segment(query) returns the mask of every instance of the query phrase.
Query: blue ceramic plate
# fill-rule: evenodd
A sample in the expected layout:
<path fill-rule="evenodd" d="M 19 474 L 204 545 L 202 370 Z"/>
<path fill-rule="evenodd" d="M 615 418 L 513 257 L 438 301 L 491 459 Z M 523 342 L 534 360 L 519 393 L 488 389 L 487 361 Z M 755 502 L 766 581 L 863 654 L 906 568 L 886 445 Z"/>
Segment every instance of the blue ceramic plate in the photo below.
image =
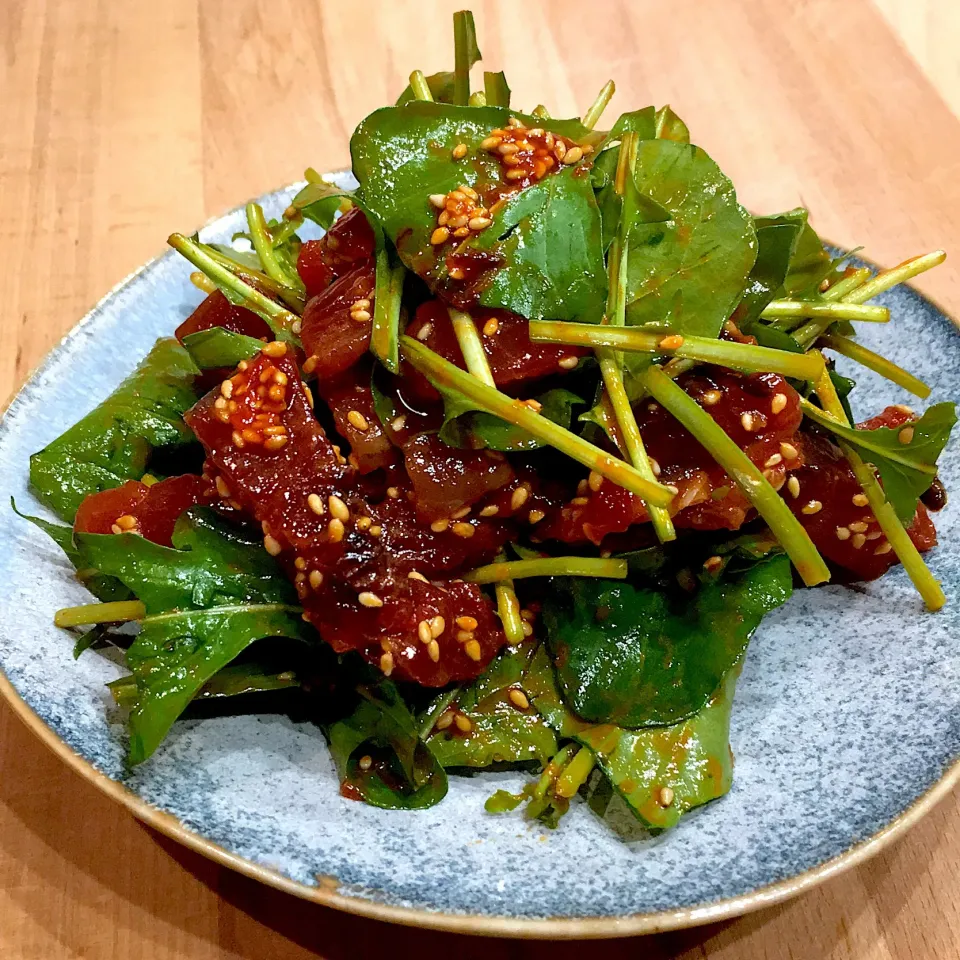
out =
<path fill-rule="evenodd" d="M 616 831 L 579 802 L 555 832 L 515 815 L 488 816 L 482 803 L 496 788 L 518 789 L 526 778 L 513 772 L 454 777 L 444 802 L 421 812 L 387 812 L 344 799 L 320 730 L 272 715 L 180 722 L 155 758 L 131 773 L 124 765 L 126 738 L 104 685 L 124 672 L 116 663 L 91 653 L 74 662 L 70 636 L 51 625 L 54 610 L 89 598 L 51 542 L 4 506 L 0 514 L 0 583 L 0 666 L 7 677 L 3 689 L 17 711 L 66 760 L 142 818 L 197 850 L 284 889 L 346 910 L 401 922 L 487 934 L 542 936 L 609 936 L 677 927 L 728 917 L 783 899 L 863 859 L 910 825 L 960 778 L 960 512 L 949 507 L 937 518 L 941 544 L 929 561 L 953 600 L 939 615 L 926 614 L 902 569 L 867 587 L 802 590 L 766 619 L 751 644 L 733 714 L 734 786 L 729 796 L 684 818 L 679 827 L 653 839 L 626 822 Z M 108 295 L 45 361 L 12 402 L 0 426 L 0 505 L 14 495 L 22 508 L 38 509 L 27 489 L 27 459 L 104 398 L 137 363 L 158 336 L 169 335 L 199 300 L 183 261 L 169 252 L 145 266 Z M 895 318 L 889 325 L 862 325 L 863 341 L 925 378 L 937 400 L 960 397 L 959 335 L 948 317 L 915 291 L 901 288 L 883 298 Z M 859 368 L 856 404 L 863 415 L 910 397 Z M 206 226 L 203 239 L 227 241 L 244 223 L 239 209 Z M 944 458 L 942 475 L 948 489 L 960 490 L 960 464 L 955 445 Z M 279 214 L 292 194 L 288 189 L 263 199 L 269 215 Z"/>

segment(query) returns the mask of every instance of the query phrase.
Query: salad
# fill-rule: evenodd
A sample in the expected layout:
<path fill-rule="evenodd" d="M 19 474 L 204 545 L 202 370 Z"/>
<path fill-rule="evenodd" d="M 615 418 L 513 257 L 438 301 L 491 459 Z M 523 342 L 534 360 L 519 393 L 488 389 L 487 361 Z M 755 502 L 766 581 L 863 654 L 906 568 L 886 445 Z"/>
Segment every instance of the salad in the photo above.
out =
<path fill-rule="evenodd" d="M 314 172 L 277 220 L 248 203 L 246 230 L 226 246 L 175 233 L 168 241 L 189 263 L 203 300 L 104 402 L 30 460 L 31 487 L 63 523 L 30 517 L 58 543 L 97 602 L 58 611 L 55 623 L 76 632 L 76 656 L 95 649 L 121 656 L 130 673 L 109 686 L 129 721 L 131 765 L 149 760 L 181 715 L 278 711 L 322 726 L 346 797 L 393 809 L 425 808 L 443 800 L 451 772 L 491 768 L 529 771 L 527 786 L 489 798 L 490 813 L 514 810 L 554 827 L 578 794 L 602 817 L 615 802 L 656 831 L 730 789 L 733 761 L 727 737 L 736 683 L 752 632 L 797 589 L 875 579 L 901 563 L 930 611 L 946 601 L 921 555 L 937 544 L 931 514 L 947 502 L 936 465 L 956 418 L 953 403 L 935 403 L 920 416 L 900 400 L 931 393 L 919 379 L 860 343 L 856 326 L 892 320 L 874 297 L 944 260 L 939 250 L 876 273 L 826 249 L 801 209 L 760 217 L 743 209 L 730 182 L 669 106 L 611 115 L 612 81 L 579 118 L 554 119 L 545 105 L 519 110 L 503 73 L 485 72 L 482 90 L 471 90 L 471 69 L 480 58 L 472 15 L 455 13 L 455 70 L 426 77 L 416 70 L 398 100 L 363 119 L 350 140 L 355 191 L 339 188 Z M 854 381 L 834 368 L 836 354 L 887 378 L 895 404 L 856 424 L 849 403 Z"/>

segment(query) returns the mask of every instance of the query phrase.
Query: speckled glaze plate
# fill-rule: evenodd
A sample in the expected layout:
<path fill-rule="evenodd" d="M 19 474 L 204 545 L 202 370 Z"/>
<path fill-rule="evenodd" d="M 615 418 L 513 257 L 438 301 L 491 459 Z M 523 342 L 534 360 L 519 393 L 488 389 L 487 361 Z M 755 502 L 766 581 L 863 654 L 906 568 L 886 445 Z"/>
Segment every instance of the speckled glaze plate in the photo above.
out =
<path fill-rule="evenodd" d="M 939 615 L 925 614 L 902 569 L 867 587 L 802 590 L 765 620 L 750 646 L 732 718 L 735 781 L 730 795 L 688 816 L 674 830 L 653 839 L 635 828 L 612 829 L 579 802 L 555 832 L 512 815 L 488 816 L 482 803 L 497 788 L 519 789 L 526 776 L 509 772 L 452 778 L 447 799 L 425 812 L 388 812 L 343 799 L 321 731 L 274 715 L 180 722 L 156 757 L 131 773 L 124 764 L 126 737 L 103 685 L 123 673 L 117 663 L 91 653 L 74 662 L 70 637 L 51 624 L 55 608 L 88 601 L 59 552 L 43 535 L 4 506 L 1 512 L 0 688 L 26 723 L 69 764 L 149 824 L 214 859 L 302 897 L 380 919 L 489 935 L 591 937 L 656 931 L 726 918 L 785 899 L 867 858 L 922 816 L 960 777 L 960 512 L 950 506 L 937 518 L 941 544 L 929 561 L 952 601 Z M 107 395 L 161 335 L 169 335 L 199 300 L 183 261 L 171 252 L 153 260 L 111 292 L 48 357 L 11 403 L 0 426 L 0 501 L 39 511 L 27 488 L 27 459 Z M 901 288 L 880 299 L 892 308 L 893 323 L 861 326 L 863 342 L 924 377 L 937 400 L 960 397 L 958 333 L 948 316 L 913 290 Z M 855 407 L 864 414 L 911 398 L 858 367 Z M 202 238 L 226 242 L 244 223 L 241 208 L 207 225 Z M 960 464 L 956 442 L 943 458 L 942 477 L 949 490 L 960 489 Z M 293 195 L 288 188 L 261 200 L 275 216 Z"/>

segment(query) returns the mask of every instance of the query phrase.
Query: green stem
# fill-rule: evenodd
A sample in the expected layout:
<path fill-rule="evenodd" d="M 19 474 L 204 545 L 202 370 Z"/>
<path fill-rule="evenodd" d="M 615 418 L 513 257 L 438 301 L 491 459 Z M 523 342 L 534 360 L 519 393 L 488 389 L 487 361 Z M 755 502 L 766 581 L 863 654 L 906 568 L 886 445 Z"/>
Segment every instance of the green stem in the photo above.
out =
<path fill-rule="evenodd" d="M 554 792 L 557 796 L 568 799 L 573 797 L 577 792 L 579 788 L 588 778 L 595 765 L 595 758 L 593 752 L 588 747 L 581 747 L 577 754 L 566 766 L 556 781 Z"/>
<path fill-rule="evenodd" d="M 519 427 L 543 442 L 552 446 L 613 482 L 636 494 L 647 502 L 659 506 L 668 506 L 673 498 L 672 490 L 658 483 L 651 483 L 629 464 L 612 456 L 579 436 L 536 413 L 517 399 L 509 397 L 447 361 L 413 338 L 402 336 L 400 342 L 401 353 L 439 389 L 456 391 L 462 394 L 480 409 Z"/>
<path fill-rule="evenodd" d="M 942 263 L 947 255 L 941 249 L 930 253 L 909 259 L 895 267 L 881 272 L 844 297 L 844 301 L 848 303 L 861 304 L 898 284 L 906 281 Z"/>
<path fill-rule="evenodd" d="M 818 378 L 823 368 L 822 360 L 807 355 L 754 345 L 702 337 L 684 336 L 679 346 L 664 346 L 665 332 L 651 332 L 642 328 L 560 321 L 532 320 L 529 324 L 530 340 L 594 347 L 603 346 L 625 351 L 654 354 L 716 364 L 746 372 L 775 372 L 788 377 L 812 381 Z"/>
<path fill-rule="evenodd" d="M 214 261 L 245 282 L 249 282 L 257 288 L 261 293 L 270 294 L 282 298 L 285 291 L 294 300 L 294 310 L 299 315 L 303 313 L 304 300 L 263 272 L 238 261 L 212 246 L 200 242 L 197 248 L 207 255 Z"/>
<path fill-rule="evenodd" d="M 750 459 L 699 404 L 689 396 L 656 366 L 652 366 L 643 374 L 643 381 L 649 393 L 686 427 L 736 483 L 764 519 L 807 585 L 812 586 L 830 579 L 829 571 L 803 527 L 780 496 Z"/>
<path fill-rule="evenodd" d="M 520 615 L 520 607 L 512 579 L 504 579 L 497 583 L 495 589 L 498 605 L 498 612 L 504 632 L 508 641 L 512 646 L 521 643 L 525 638 L 523 630 L 523 621 Z"/>
<path fill-rule="evenodd" d="M 217 285 L 232 302 L 239 302 L 263 318 L 280 339 L 294 343 L 296 339 L 292 327 L 301 320 L 297 315 L 263 294 L 219 263 L 194 241 L 175 232 L 168 239 L 168 243 Z"/>
<path fill-rule="evenodd" d="M 474 321 L 471 315 L 449 306 L 448 312 L 454 332 L 464 358 L 468 371 L 475 377 L 485 384 L 491 387 L 496 386 L 482 342 Z"/>
<path fill-rule="evenodd" d="M 417 100 L 424 101 L 433 102 L 434 98 L 431 91 L 423 71 L 419 70 L 414 70 L 410 75 L 409 82 L 414 95 Z"/>
<path fill-rule="evenodd" d="M 624 382 L 620 356 L 610 347 L 599 347 L 596 351 L 604 385 L 629 459 L 641 475 L 652 482 L 656 480 Z M 621 214 L 617 235 L 612 242 L 608 256 L 608 298 L 604 323 L 622 329 L 625 325 L 626 283 L 629 224 L 633 221 L 625 208 Z M 614 190 L 623 197 L 627 175 L 632 176 L 636 161 L 638 136 L 635 132 L 625 133 L 619 150 Z M 676 540 L 676 532 L 669 513 L 665 508 L 646 505 L 655 532 L 660 543 Z"/>
<path fill-rule="evenodd" d="M 470 70 L 474 61 L 480 57 L 477 45 L 474 19 L 471 11 L 459 11 L 454 14 L 455 66 L 454 85 L 454 104 L 467 105 L 470 97 Z"/>
<path fill-rule="evenodd" d="M 405 269 L 401 263 L 391 267 L 387 250 L 383 248 L 376 256 L 376 275 L 374 299 L 374 314 L 372 324 L 370 349 L 390 372 L 395 374 L 399 372 L 398 340 L 402 297 L 405 274 Z"/>
<path fill-rule="evenodd" d="M 288 276 L 276 256 L 272 240 L 260 205 L 255 203 L 247 203 L 246 208 L 246 214 L 248 227 L 253 245 L 266 274 L 278 283 L 285 286 L 291 286 Z"/>
<path fill-rule="evenodd" d="M 594 129 L 602 114 L 612 97 L 616 88 L 613 80 L 608 80 L 593 103 L 582 117 L 581 122 L 583 126 L 590 130 Z"/>
<path fill-rule="evenodd" d="M 890 318 L 889 308 L 842 302 L 835 303 L 798 300 L 773 300 L 761 313 L 762 319 L 773 319 L 791 317 L 829 318 L 830 320 L 841 319 L 874 322 L 888 322 Z"/>
<path fill-rule="evenodd" d="M 464 575 L 463 579 L 468 582 L 480 584 L 487 584 L 509 579 L 519 579 L 533 577 L 574 576 L 598 578 L 623 579 L 627 576 L 628 565 L 626 560 L 610 558 L 568 557 L 544 557 L 526 560 L 496 562 L 478 568 Z"/>
<path fill-rule="evenodd" d="M 200 271 L 192 271 L 189 278 L 193 285 L 202 292 L 208 295 L 212 294 L 219 288 Z"/>
<path fill-rule="evenodd" d="M 922 399 L 927 398 L 931 393 L 930 387 L 906 370 L 891 361 L 848 338 L 837 334 L 827 334 L 820 338 L 820 344 L 870 369 Z"/>
<path fill-rule="evenodd" d="M 842 439 L 839 444 L 868 500 L 869 505 L 880 527 L 928 609 L 935 611 L 941 609 L 947 601 L 941 586 L 924 562 L 916 546 L 896 514 L 894 507 L 886 498 L 873 467 L 865 463 L 856 450 Z M 826 375 L 817 383 L 817 394 L 829 418 L 836 421 L 837 426 L 850 428 L 850 425 L 831 379 Z"/>
<path fill-rule="evenodd" d="M 841 300 L 868 280 L 871 275 L 870 270 L 866 268 L 858 268 L 851 274 L 835 283 L 822 294 L 822 299 L 829 302 Z"/>
<path fill-rule="evenodd" d="M 137 600 L 90 604 L 59 609 L 54 615 L 54 624 L 59 627 L 72 627 L 91 624 L 137 621 L 145 618 L 146 610 L 144 604 Z"/>
<path fill-rule="evenodd" d="M 484 71 L 484 90 L 486 102 L 489 106 L 494 106 L 507 108 L 510 104 L 511 91 L 506 81 L 505 74 L 501 72 Z"/>

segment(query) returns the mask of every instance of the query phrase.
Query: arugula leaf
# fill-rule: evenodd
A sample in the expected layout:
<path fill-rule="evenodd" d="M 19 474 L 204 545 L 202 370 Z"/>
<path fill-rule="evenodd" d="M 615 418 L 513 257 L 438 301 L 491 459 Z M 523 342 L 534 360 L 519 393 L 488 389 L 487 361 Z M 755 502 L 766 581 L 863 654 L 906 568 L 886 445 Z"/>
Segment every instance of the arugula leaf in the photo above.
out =
<path fill-rule="evenodd" d="M 716 578 L 707 577 L 694 595 L 633 586 L 629 583 L 583 578 L 556 578 L 544 603 L 542 618 L 547 646 L 555 664 L 560 688 L 566 702 L 584 720 L 633 728 L 676 723 L 701 709 L 745 650 L 750 637 L 766 613 L 785 602 L 792 590 L 792 577 L 788 557 L 777 555 L 763 559 L 739 573 L 731 567 Z"/>
<path fill-rule="evenodd" d="M 463 184 L 470 186 L 500 180 L 499 159 L 477 147 L 492 129 L 505 126 L 511 111 L 498 107 L 465 107 L 417 101 L 377 110 L 362 122 L 351 139 L 352 166 L 360 184 L 360 197 L 383 225 L 405 264 L 435 288 L 446 280 L 446 266 L 437 258 L 428 240 L 436 225 L 434 209 L 427 200 L 430 194 L 444 194 Z M 599 318 L 606 287 L 601 245 L 599 212 L 588 180 L 571 167 L 546 177 L 537 184 L 512 196 L 498 211 L 491 227 L 467 241 L 469 248 L 483 251 L 506 268 L 496 270 L 480 295 L 481 306 L 507 308 L 526 316 Z M 585 143 L 599 139 L 576 120 L 550 120 L 550 129 Z M 462 142 L 473 148 L 469 160 L 454 160 L 451 150 Z M 520 117 L 534 127 L 544 122 Z"/>
<path fill-rule="evenodd" d="M 496 762 L 516 763 L 534 760 L 545 766 L 557 750 L 556 736 L 534 710 L 519 710 L 509 699 L 509 689 L 521 689 L 523 676 L 533 656 L 535 644 L 527 643 L 504 651 L 493 661 L 484 674 L 457 696 L 452 703 L 471 720 L 472 728 L 469 735 L 452 734 L 449 729 L 432 733 L 426 740 L 443 767 L 486 767 Z"/>
<path fill-rule="evenodd" d="M 220 327 L 215 327 L 187 335 L 182 342 L 199 370 L 213 369 L 226 367 L 233 368 L 243 360 L 247 360 L 257 355 L 264 345 L 260 340 Z"/>
<path fill-rule="evenodd" d="M 130 596 L 130 592 L 116 578 L 104 576 L 94 569 L 90 568 L 74 542 L 73 528 L 20 512 L 11 496 L 11 505 L 17 515 L 33 524 L 44 532 L 61 548 L 68 559 L 77 571 L 77 578 L 95 597 L 104 602 L 123 600 Z"/>
<path fill-rule="evenodd" d="M 127 480 L 140 478 L 144 473 L 151 454 L 155 448 L 185 446 L 196 441 L 181 416 L 198 399 L 192 380 L 199 372 L 186 350 L 175 339 L 160 339 L 137 368 L 103 403 L 41 451 L 30 458 L 30 482 L 40 499 L 62 519 L 72 521 L 81 502 L 88 494 L 117 487 Z"/>
<path fill-rule="evenodd" d="M 435 805 L 446 795 L 448 784 L 443 768 L 429 747 L 420 738 L 413 717 L 390 680 L 358 686 L 362 699 L 352 715 L 329 726 L 327 732 L 331 750 L 343 787 L 356 792 L 367 804 L 386 809 L 421 809 Z M 365 770 L 359 763 L 367 756 L 371 762 Z"/>
<path fill-rule="evenodd" d="M 652 322 L 667 324 L 678 333 L 715 337 L 738 302 L 756 258 L 756 236 L 751 218 L 737 201 L 733 185 L 704 151 L 697 147 L 668 140 L 649 140 L 639 143 L 635 184 L 640 194 L 671 212 L 672 219 L 666 222 L 649 222 L 642 209 L 630 226 L 627 265 L 627 322 L 633 324 Z"/>
<path fill-rule="evenodd" d="M 808 401 L 801 400 L 804 414 L 821 426 L 847 442 L 868 462 L 873 464 L 878 470 L 886 497 L 895 509 L 899 520 L 906 526 L 912 523 L 920 496 L 927 490 L 937 474 L 937 461 L 949 438 L 952 429 L 957 420 L 955 405 L 950 402 L 939 403 L 927 409 L 919 420 L 895 428 L 883 427 L 867 430 L 855 429 L 841 424 Z M 905 444 L 900 438 L 906 428 L 912 430 L 911 439 Z"/>
<path fill-rule="evenodd" d="M 472 404 L 448 390 L 442 392 L 445 405 L 445 420 L 439 435 L 448 445 L 472 449 L 485 448 L 506 452 L 528 452 L 544 446 L 543 442 L 517 426 L 485 412 L 477 412 Z M 574 407 L 583 403 L 582 399 L 574 393 L 562 388 L 554 388 L 534 398 L 541 404 L 540 415 L 567 429 L 570 428 Z"/>
<path fill-rule="evenodd" d="M 669 726 L 630 731 L 608 724 L 592 725 L 579 720 L 564 704 L 557 689 L 551 665 L 545 650 L 540 647 L 525 678 L 525 685 L 539 711 L 561 738 L 569 737 L 593 751 L 598 765 L 627 803 L 634 815 L 649 828 L 658 830 L 674 826 L 684 813 L 725 794 L 731 786 L 733 759 L 728 743 L 730 715 L 739 665 L 728 671 L 720 687 L 700 711 L 685 721 Z"/>
<path fill-rule="evenodd" d="M 127 662 L 137 682 L 138 699 L 130 718 L 131 737 L 130 763 L 146 761 L 200 688 L 258 638 L 277 636 L 312 641 L 316 636 L 302 620 L 294 589 L 262 547 L 260 537 L 236 529 L 207 511 L 193 508 L 178 520 L 169 549 L 132 534 L 111 535 L 77 534 L 75 538 L 81 554 L 102 573 L 116 577 L 143 602 L 148 613 L 141 623 L 141 632 L 127 653 Z"/>
<path fill-rule="evenodd" d="M 496 72 L 484 71 L 484 89 L 487 105 L 509 108 L 511 99 L 511 91 L 503 71 Z"/>

